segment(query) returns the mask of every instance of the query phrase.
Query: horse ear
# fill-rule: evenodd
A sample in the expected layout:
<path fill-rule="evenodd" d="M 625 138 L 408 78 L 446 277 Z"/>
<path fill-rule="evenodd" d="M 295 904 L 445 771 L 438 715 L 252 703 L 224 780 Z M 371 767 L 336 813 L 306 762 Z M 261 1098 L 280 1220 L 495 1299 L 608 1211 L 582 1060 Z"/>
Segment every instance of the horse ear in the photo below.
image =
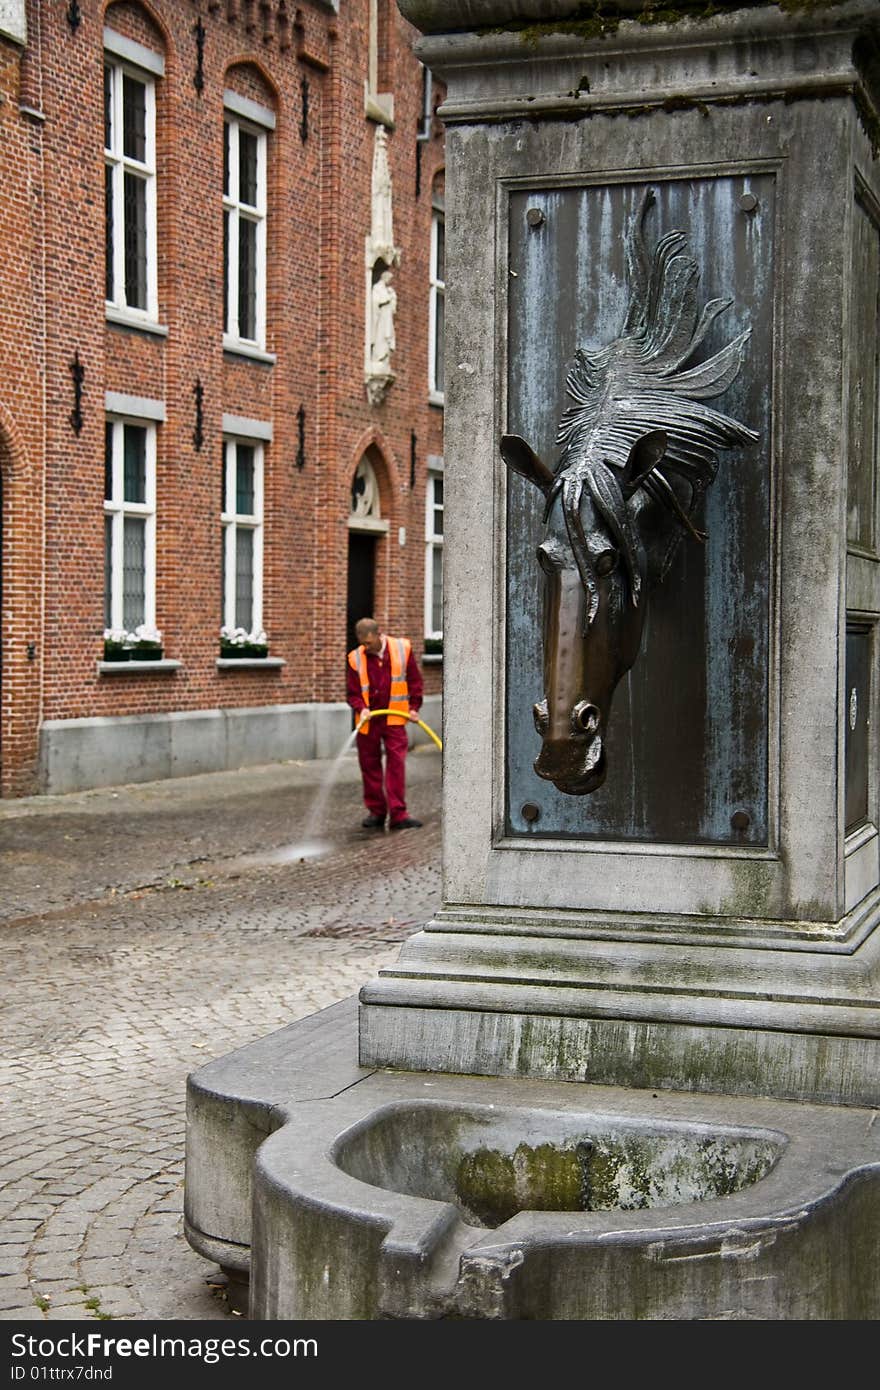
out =
<path fill-rule="evenodd" d="M 534 484 L 546 495 L 552 487 L 555 481 L 553 473 L 521 437 L 514 435 L 503 435 L 500 444 L 500 452 L 507 466 Z"/>
<path fill-rule="evenodd" d="M 628 500 L 652 470 L 662 461 L 668 446 L 668 437 L 666 431 L 657 429 L 640 437 L 632 447 L 620 479 L 620 484 L 624 497 Z"/>

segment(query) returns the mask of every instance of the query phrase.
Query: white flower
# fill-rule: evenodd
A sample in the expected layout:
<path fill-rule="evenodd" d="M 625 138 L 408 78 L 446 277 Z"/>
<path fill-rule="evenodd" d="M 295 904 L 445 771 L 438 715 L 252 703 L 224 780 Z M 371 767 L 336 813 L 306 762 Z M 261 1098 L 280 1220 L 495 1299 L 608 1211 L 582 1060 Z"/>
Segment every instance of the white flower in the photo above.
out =
<path fill-rule="evenodd" d="M 137 627 L 131 635 L 131 640 L 137 643 L 161 644 L 162 639 L 162 633 L 156 627 L 146 624 L 142 624 Z"/>
<path fill-rule="evenodd" d="M 123 628 L 106 628 L 103 634 L 103 640 L 109 643 L 121 645 L 125 643 L 129 640 L 129 633 Z"/>
<path fill-rule="evenodd" d="M 268 645 L 268 639 L 264 630 L 254 630 L 247 635 L 246 641 L 252 645 Z"/>
<path fill-rule="evenodd" d="M 248 635 L 243 627 L 232 628 L 224 625 L 220 630 L 220 636 L 222 641 L 231 645 L 244 645 L 248 640 Z"/>

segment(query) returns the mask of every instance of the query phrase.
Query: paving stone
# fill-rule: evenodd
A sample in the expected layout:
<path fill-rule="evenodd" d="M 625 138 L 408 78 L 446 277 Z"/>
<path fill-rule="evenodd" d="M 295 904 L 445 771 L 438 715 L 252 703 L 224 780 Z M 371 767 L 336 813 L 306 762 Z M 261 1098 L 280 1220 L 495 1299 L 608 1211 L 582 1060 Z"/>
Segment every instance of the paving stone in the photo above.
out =
<path fill-rule="evenodd" d="M 76 1251 L 72 1251 L 68 1253 L 57 1253 L 50 1255 L 33 1257 L 29 1262 L 29 1269 L 31 1277 L 38 1282 L 43 1279 L 50 1280 L 66 1280 L 72 1282 L 76 1281 L 79 1274 Z"/>
<path fill-rule="evenodd" d="M 131 1288 L 122 1286 L 99 1286 L 89 1291 L 91 1296 L 99 1298 L 99 1311 L 109 1313 L 115 1317 L 137 1317 L 141 1310 L 141 1303 L 133 1294 Z"/>
<path fill-rule="evenodd" d="M 5 1288 L 0 1285 L 0 1309 L 7 1309 L 30 1306 L 33 1301 L 28 1290 L 24 1290 L 20 1288 Z"/>
<path fill-rule="evenodd" d="M 17 1129 L 0 1140 L 0 1256 L 13 1256 L 40 1289 L 52 1290 L 45 1320 L 90 1316 L 85 1298 L 113 1298 L 114 1318 L 229 1320 L 229 1308 L 204 1283 L 217 1269 L 190 1249 L 182 1234 L 186 1074 L 204 1062 L 354 993 L 398 953 L 400 940 L 433 914 L 440 902 L 439 757 L 430 750 L 408 758 L 409 802 L 426 827 L 408 837 L 364 833 L 357 758 L 349 758 L 328 796 L 324 857 L 299 859 L 292 850 L 329 764 L 290 764 L 62 797 L 0 803 L 2 844 L 40 854 L 40 891 L 25 872 L 11 874 L 0 909 L 0 1071 Z M 44 1319 L 21 1272 L 0 1281 L 0 1317 Z M 57 851 L 67 833 L 77 837 L 76 864 Z M 185 892 L 167 885 L 176 878 L 196 885 Z M 125 854 L 120 856 L 120 825 L 125 827 Z"/>
<path fill-rule="evenodd" d="M 82 1248 L 82 1257 L 112 1258 L 123 1255 L 128 1245 L 127 1234 L 115 1235 L 97 1234 L 92 1231 L 87 1238 Z"/>

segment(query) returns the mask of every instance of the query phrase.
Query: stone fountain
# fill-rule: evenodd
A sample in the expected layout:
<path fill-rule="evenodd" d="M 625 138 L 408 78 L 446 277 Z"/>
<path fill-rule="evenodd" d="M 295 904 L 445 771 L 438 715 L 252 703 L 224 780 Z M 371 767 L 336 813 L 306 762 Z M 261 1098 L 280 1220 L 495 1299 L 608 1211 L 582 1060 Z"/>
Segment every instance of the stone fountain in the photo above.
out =
<path fill-rule="evenodd" d="M 353 999 L 202 1067 L 188 1081 L 187 1238 L 249 1286 L 253 1318 L 877 1318 L 880 1309 L 880 987 L 878 386 L 880 382 L 880 25 L 875 0 L 823 5 L 683 4 L 656 24 L 640 0 L 605 8 L 560 0 L 398 0 L 422 34 L 418 55 L 447 85 L 447 544 L 443 910 Z M 600 695 L 591 681 L 601 663 L 615 668 Z"/>

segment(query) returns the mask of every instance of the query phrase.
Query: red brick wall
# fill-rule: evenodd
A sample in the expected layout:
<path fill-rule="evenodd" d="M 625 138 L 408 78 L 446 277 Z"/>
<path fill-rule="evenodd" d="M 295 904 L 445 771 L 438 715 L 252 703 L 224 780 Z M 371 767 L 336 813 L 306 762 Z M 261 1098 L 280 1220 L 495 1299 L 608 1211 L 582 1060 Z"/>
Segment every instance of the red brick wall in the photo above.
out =
<path fill-rule="evenodd" d="M 416 131 L 422 98 L 420 67 L 410 50 L 414 32 L 390 3 L 379 87 L 394 92 L 396 124 L 388 139 L 398 247 L 395 381 L 380 408 L 370 407 L 364 391 L 365 239 L 369 231 L 374 124 L 364 116 L 368 0 L 347 0 L 338 18 L 318 4 L 154 0 L 149 4 L 81 2 L 82 24 L 71 32 L 65 6 L 30 5 L 27 53 L 0 40 L 0 174 L 14 196 L 0 199 L 0 277 L 0 478 L 3 513 L 2 694 L 0 698 L 0 787 L 7 796 L 33 789 L 39 720 L 343 698 L 349 490 L 358 459 L 372 445 L 389 532 L 378 544 L 376 617 L 392 631 L 409 634 L 420 652 L 423 628 L 425 459 L 442 451 L 442 411 L 428 404 L 428 281 L 432 179 L 444 162 L 440 127 L 422 150 L 421 193 L 416 197 Z M 168 655 L 184 663 L 174 675 L 99 676 L 103 625 L 103 401 L 107 390 L 165 401 L 166 420 L 158 429 L 156 618 Z M 166 74 L 156 82 L 159 318 L 167 337 L 109 324 L 104 303 L 103 27 L 104 23 L 164 56 Z M 267 344 L 274 366 L 224 354 L 222 344 L 222 96 L 226 86 L 275 109 L 276 127 L 269 137 Z M 281 671 L 218 671 L 215 664 L 220 613 L 220 423 L 225 412 L 272 422 L 274 436 L 266 447 L 263 612 L 272 655 L 287 659 Z M 73 432 L 71 362 L 76 351 L 85 370 L 82 431 Z M 204 90 L 195 90 L 197 18 L 205 25 Z M 195 379 L 204 386 L 204 445 L 195 450 Z M 297 410 L 306 411 L 305 468 L 297 469 Z M 300 134 L 303 77 L 309 84 L 309 139 Z M 416 486 L 410 489 L 410 433 L 419 441 Z M 427 689 L 439 689 L 440 668 L 427 667 Z"/>
<path fill-rule="evenodd" d="M 33 65 L 24 70 L 19 47 L 0 39 L 0 149 L 4 165 L 0 203 L 0 277 L 0 356 L 3 384 L 0 393 L 0 516 L 3 525 L 0 552 L 0 596 L 3 605 L 0 626 L 0 739 L 4 790 L 15 795 L 35 790 L 34 759 L 42 699 L 41 580 L 44 523 L 42 469 L 44 415 L 40 357 L 45 334 L 44 252 L 42 222 L 46 193 L 42 159 L 43 131 L 39 119 L 20 113 L 20 107 L 40 102 Z"/>

